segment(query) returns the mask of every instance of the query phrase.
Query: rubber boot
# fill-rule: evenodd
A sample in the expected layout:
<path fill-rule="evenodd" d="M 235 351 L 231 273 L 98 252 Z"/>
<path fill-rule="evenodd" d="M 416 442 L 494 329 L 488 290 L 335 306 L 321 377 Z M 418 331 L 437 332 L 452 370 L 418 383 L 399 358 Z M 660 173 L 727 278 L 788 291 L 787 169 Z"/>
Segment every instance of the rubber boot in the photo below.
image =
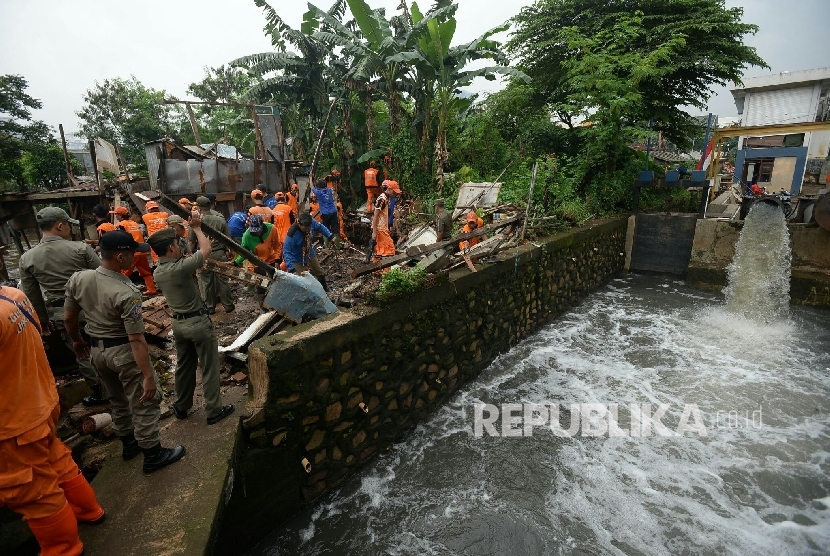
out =
<path fill-rule="evenodd" d="M 141 451 L 137 441 L 135 438 L 134 433 L 130 432 L 128 435 L 120 437 L 122 444 L 122 459 L 125 461 L 129 461 L 136 457 Z"/>
<path fill-rule="evenodd" d="M 67 503 L 62 510 L 50 517 L 37 519 L 29 519 L 28 524 L 40 547 L 42 556 L 78 556 L 83 553 L 83 545 L 78 535 L 78 525 L 72 507 Z"/>
<path fill-rule="evenodd" d="M 84 476 L 80 472 L 77 476 L 59 485 L 73 511 L 77 521 L 96 524 L 102 522 L 105 516 L 105 510 L 99 505 L 94 491 Z"/>
<path fill-rule="evenodd" d="M 83 405 L 88 407 L 96 405 L 106 404 L 109 401 L 103 396 L 102 388 L 100 384 L 92 387 L 92 394 L 89 396 L 83 398 L 82 401 Z"/>
<path fill-rule="evenodd" d="M 158 293 L 158 291 L 152 275 L 148 275 L 143 277 L 146 287 L 145 293 L 148 295 L 153 295 Z"/>
<path fill-rule="evenodd" d="M 141 448 L 144 453 L 143 473 L 149 474 L 178 461 L 185 455 L 185 447 L 180 445 L 173 448 L 163 448 L 160 443 L 150 448 Z"/>

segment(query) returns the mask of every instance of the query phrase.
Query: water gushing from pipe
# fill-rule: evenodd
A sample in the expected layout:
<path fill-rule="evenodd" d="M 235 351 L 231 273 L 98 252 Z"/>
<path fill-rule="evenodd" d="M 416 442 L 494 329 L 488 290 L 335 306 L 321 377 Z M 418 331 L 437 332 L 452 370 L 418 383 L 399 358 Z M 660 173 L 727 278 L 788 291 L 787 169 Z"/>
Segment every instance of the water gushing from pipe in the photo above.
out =
<path fill-rule="evenodd" d="M 724 291 L 728 311 L 742 315 L 754 321 L 768 323 L 788 318 L 789 314 L 791 254 L 790 239 L 784 215 L 780 207 L 772 203 L 756 202 L 749 211 L 736 246 L 733 260 L 727 268 L 728 284 Z"/>

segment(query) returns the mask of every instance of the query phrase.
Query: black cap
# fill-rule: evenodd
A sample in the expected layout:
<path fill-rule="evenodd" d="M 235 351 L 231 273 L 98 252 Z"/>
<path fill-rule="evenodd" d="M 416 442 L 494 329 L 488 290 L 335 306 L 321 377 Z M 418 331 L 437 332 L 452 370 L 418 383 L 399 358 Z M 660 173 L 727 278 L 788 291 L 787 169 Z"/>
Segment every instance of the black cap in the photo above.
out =
<path fill-rule="evenodd" d="M 212 193 L 205 193 L 204 196 L 206 197 L 210 200 L 212 204 L 216 202 L 216 195 Z"/>
<path fill-rule="evenodd" d="M 142 243 L 136 242 L 132 235 L 122 230 L 116 230 L 104 234 L 99 241 L 99 245 L 102 250 L 111 251 L 126 251 L 149 252 L 150 246 L 146 243 Z"/>

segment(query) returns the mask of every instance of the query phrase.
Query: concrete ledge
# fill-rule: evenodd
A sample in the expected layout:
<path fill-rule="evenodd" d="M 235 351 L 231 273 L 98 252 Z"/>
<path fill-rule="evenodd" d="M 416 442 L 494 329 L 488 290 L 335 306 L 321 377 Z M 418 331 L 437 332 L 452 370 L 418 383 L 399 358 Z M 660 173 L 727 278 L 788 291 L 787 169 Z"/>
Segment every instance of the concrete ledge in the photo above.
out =
<path fill-rule="evenodd" d="M 238 413 L 212 426 L 206 426 L 203 409 L 181 421 L 172 418 L 162 423 L 162 442 L 166 447 L 182 443 L 188 451 L 182 460 L 149 476 L 142 474 L 142 455 L 128 462 L 121 460 L 119 443 L 114 443 L 106 463 L 92 483 L 101 504 L 107 512 L 106 520 L 99 526 L 82 526 L 80 533 L 85 546 L 85 554 L 92 556 L 128 555 L 143 556 L 167 556 L 178 555 L 199 556 L 213 554 L 218 524 L 233 487 L 233 462 L 240 428 Z M 240 411 L 239 399 L 225 401 L 235 403 Z"/>

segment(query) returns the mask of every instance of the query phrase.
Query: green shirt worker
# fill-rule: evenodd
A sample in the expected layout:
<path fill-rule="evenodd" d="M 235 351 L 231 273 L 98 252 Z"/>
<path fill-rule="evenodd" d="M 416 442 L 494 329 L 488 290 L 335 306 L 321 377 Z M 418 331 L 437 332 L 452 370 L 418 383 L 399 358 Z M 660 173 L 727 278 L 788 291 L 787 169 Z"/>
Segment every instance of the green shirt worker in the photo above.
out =
<path fill-rule="evenodd" d="M 78 357 L 89 357 L 103 384 L 112 404 L 113 430 L 122 442 L 122 456 L 124 460 L 133 459 L 140 452 L 144 453 L 143 472 L 151 473 L 181 459 L 185 453 L 185 447 L 163 448 L 160 442 L 159 426 L 161 391 L 151 363 L 145 338 L 142 314 L 142 298 L 139 289 L 120 271 L 132 268 L 135 256 L 142 256 L 150 249 L 146 243 L 138 243 L 128 232 L 117 230 L 102 235 L 100 242 L 102 261 L 100 268 L 76 272 L 68 281 L 65 289 L 64 320 L 66 328 L 73 342 L 73 350 Z M 79 316 L 82 309 L 85 314 L 89 344 L 82 338 L 79 328 Z"/>
<path fill-rule="evenodd" d="M 168 228 L 160 230 L 151 235 L 148 242 L 159 257 L 159 263 L 154 273 L 154 278 L 173 313 L 173 330 L 177 359 L 175 374 L 175 388 L 177 399 L 171 408 L 178 419 L 185 419 L 192 405 L 196 382 L 197 363 L 201 361 L 203 394 L 208 425 L 213 425 L 234 412 L 233 404 L 222 405 L 220 390 L 220 378 L 218 342 L 214 327 L 199 291 L 195 273 L 203 267 L 211 252 L 211 243 L 201 230 L 201 213 L 195 208 L 190 219 L 190 227 L 197 240 L 198 249 L 191 257 L 183 258 L 174 230 Z"/>

